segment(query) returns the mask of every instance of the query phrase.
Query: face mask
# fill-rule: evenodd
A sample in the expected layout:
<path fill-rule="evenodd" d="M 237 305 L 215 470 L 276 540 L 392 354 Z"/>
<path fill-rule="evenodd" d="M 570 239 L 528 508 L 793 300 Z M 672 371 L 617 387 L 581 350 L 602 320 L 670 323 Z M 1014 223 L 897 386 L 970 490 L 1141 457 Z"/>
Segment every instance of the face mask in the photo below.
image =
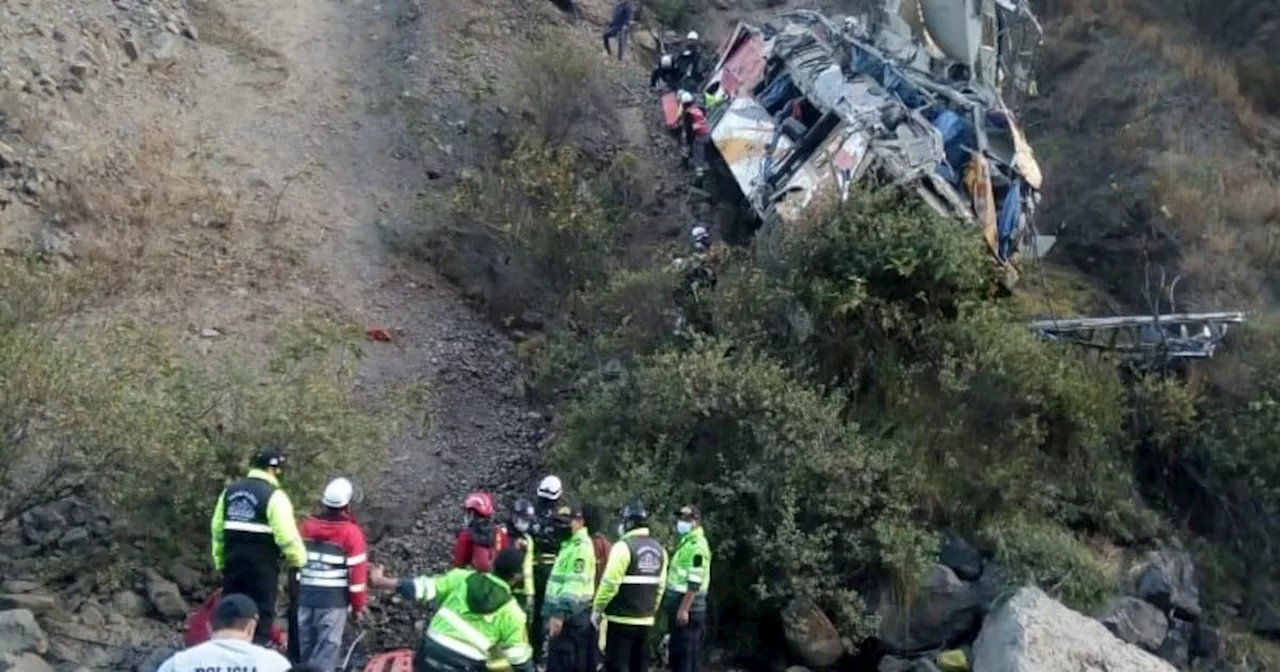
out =
<path fill-rule="evenodd" d="M 693 526 L 691 522 L 681 520 L 677 522 L 676 527 L 678 534 L 683 535 L 687 534 L 691 531 Z"/>
<path fill-rule="evenodd" d="M 625 524 L 621 523 L 617 525 L 617 533 L 619 537 L 625 534 L 627 530 Z"/>
<path fill-rule="evenodd" d="M 519 520 L 515 522 L 515 527 L 518 531 L 523 532 L 527 531 L 530 526 L 529 522 L 525 520 Z"/>

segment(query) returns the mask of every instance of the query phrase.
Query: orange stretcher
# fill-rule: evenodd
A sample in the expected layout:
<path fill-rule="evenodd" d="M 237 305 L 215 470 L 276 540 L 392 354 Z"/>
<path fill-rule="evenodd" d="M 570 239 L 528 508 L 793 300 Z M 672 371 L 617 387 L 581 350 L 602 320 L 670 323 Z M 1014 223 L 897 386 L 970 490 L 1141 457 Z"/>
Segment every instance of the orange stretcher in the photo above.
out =
<path fill-rule="evenodd" d="M 680 122 L 680 110 L 675 92 L 668 92 L 663 94 L 661 99 L 663 108 L 664 122 L 666 126 L 669 130 L 675 130 L 679 128 Z"/>

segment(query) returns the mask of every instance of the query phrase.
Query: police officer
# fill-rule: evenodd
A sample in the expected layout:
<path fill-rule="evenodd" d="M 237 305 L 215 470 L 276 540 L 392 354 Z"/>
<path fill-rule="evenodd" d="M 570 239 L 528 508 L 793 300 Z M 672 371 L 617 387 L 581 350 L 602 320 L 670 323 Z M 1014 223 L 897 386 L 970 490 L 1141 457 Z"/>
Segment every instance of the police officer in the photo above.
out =
<path fill-rule="evenodd" d="M 522 555 L 522 581 L 512 587 L 514 595 L 529 616 L 530 621 L 534 621 L 534 598 L 535 594 L 534 583 L 533 559 L 536 549 L 536 544 L 531 532 L 536 515 L 533 504 L 528 499 L 517 499 L 512 508 L 511 520 L 507 526 L 507 542 L 510 547 L 520 551 Z"/>
<path fill-rule="evenodd" d="M 369 585 L 381 589 L 394 589 L 402 596 L 424 605 L 435 601 L 439 606 L 428 627 L 420 648 L 415 657 L 415 672 L 478 672 L 513 669 L 517 672 L 533 672 L 532 649 L 528 642 L 526 615 L 512 595 L 512 587 L 521 584 L 521 558 L 518 549 L 506 548 L 495 557 L 492 572 L 478 572 L 468 567 L 454 569 L 440 576 L 399 579 L 386 576 L 382 567 L 374 566 L 370 573 Z"/>
<path fill-rule="evenodd" d="M 670 625 L 669 657 L 672 672 L 697 672 L 699 648 L 706 625 L 707 597 L 711 576 L 711 554 L 697 507 L 685 504 L 677 513 L 677 532 L 680 536 L 677 547 L 671 558 L 663 604 Z"/>
<path fill-rule="evenodd" d="M 211 521 L 212 556 L 215 568 L 222 572 L 222 594 L 243 593 L 255 601 L 259 615 L 253 642 L 267 646 L 274 619 L 281 554 L 292 569 L 302 568 L 307 562 L 306 548 L 297 526 L 291 501 L 278 484 L 285 462 L 285 455 L 279 447 L 269 446 L 257 453 L 246 476 L 226 487 L 219 497 Z"/>
<path fill-rule="evenodd" d="M 534 603 L 531 615 L 535 660 L 542 662 L 546 653 L 543 649 L 545 626 L 541 619 L 548 578 L 551 573 L 562 539 L 567 530 L 555 512 L 563 490 L 561 481 L 556 475 L 548 475 L 541 480 L 536 490 L 535 509 L 536 515 L 531 532 L 536 552 L 533 556 Z"/>
<path fill-rule="evenodd" d="M 596 561 L 592 541 L 580 505 L 562 505 L 556 510 L 562 532 L 560 548 L 548 580 L 541 616 L 546 626 L 547 646 L 547 672 L 595 672 L 598 660 L 597 632 L 591 618 L 591 602 L 594 589 L 595 565 Z"/>
<path fill-rule="evenodd" d="M 611 548 L 601 581 L 593 602 L 592 622 L 598 624 L 602 618 L 607 622 L 605 638 L 604 665 L 606 672 L 647 672 L 648 634 L 654 623 L 667 577 L 668 555 L 659 542 L 650 536 L 645 508 L 639 503 L 629 503 L 620 511 L 619 539 Z"/>

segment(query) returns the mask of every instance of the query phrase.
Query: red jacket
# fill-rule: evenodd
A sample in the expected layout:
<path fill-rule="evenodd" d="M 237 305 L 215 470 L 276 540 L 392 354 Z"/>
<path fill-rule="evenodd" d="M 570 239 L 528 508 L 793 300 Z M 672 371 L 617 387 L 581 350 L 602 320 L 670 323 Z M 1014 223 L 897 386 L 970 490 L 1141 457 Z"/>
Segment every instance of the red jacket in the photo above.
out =
<path fill-rule="evenodd" d="M 498 552 L 507 545 L 505 528 L 489 519 L 478 519 L 458 533 L 450 568 L 470 567 L 481 572 L 492 571 L 492 564 Z"/>
<path fill-rule="evenodd" d="M 320 559 L 318 554 L 312 552 L 311 548 L 328 547 L 341 548 L 344 553 L 348 576 L 346 581 L 350 607 L 353 613 L 359 613 L 365 608 L 368 599 L 367 588 L 368 567 L 365 535 L 352 515 L 346 512 L 326 510 L 307 518 L 301 525 L 300 534 L 309 547 L 308 556 L 309 563 Z M 302 589 L 306 589 L 304 568 L 303 572 L 304 578 Z"/>

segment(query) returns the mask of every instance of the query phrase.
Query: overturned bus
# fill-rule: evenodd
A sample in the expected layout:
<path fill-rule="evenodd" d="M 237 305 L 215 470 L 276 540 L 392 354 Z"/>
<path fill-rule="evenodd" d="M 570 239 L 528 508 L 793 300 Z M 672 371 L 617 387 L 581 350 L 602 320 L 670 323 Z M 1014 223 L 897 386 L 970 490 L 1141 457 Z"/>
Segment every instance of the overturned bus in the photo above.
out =
<path fill-rule="evenodd" d="M 1001 91 L 1030 93 L 1034 86 L 1027 67 L 1031 52 L 1039 43 L 1039 27 L 1022 0 L 942 0 L 872 0 L 876 14 L 830 19 L 815 11 L 793 11 L 760 28 L 741 22 L 721 48 L 704 89 L 721 92 L 728 100 L 711 110 L 712 143 L 761 223 L 766 242 L 773 231 L 802 219 L 812 208 L 845 200 L 851 185 L 861 180 L 911 190 L 936 211 L 977 226 L 999 263 L 1044 254 L 1053 238 L 1034 235 L 1032 223 L 1042 178 L 1032 151 Z"/>

